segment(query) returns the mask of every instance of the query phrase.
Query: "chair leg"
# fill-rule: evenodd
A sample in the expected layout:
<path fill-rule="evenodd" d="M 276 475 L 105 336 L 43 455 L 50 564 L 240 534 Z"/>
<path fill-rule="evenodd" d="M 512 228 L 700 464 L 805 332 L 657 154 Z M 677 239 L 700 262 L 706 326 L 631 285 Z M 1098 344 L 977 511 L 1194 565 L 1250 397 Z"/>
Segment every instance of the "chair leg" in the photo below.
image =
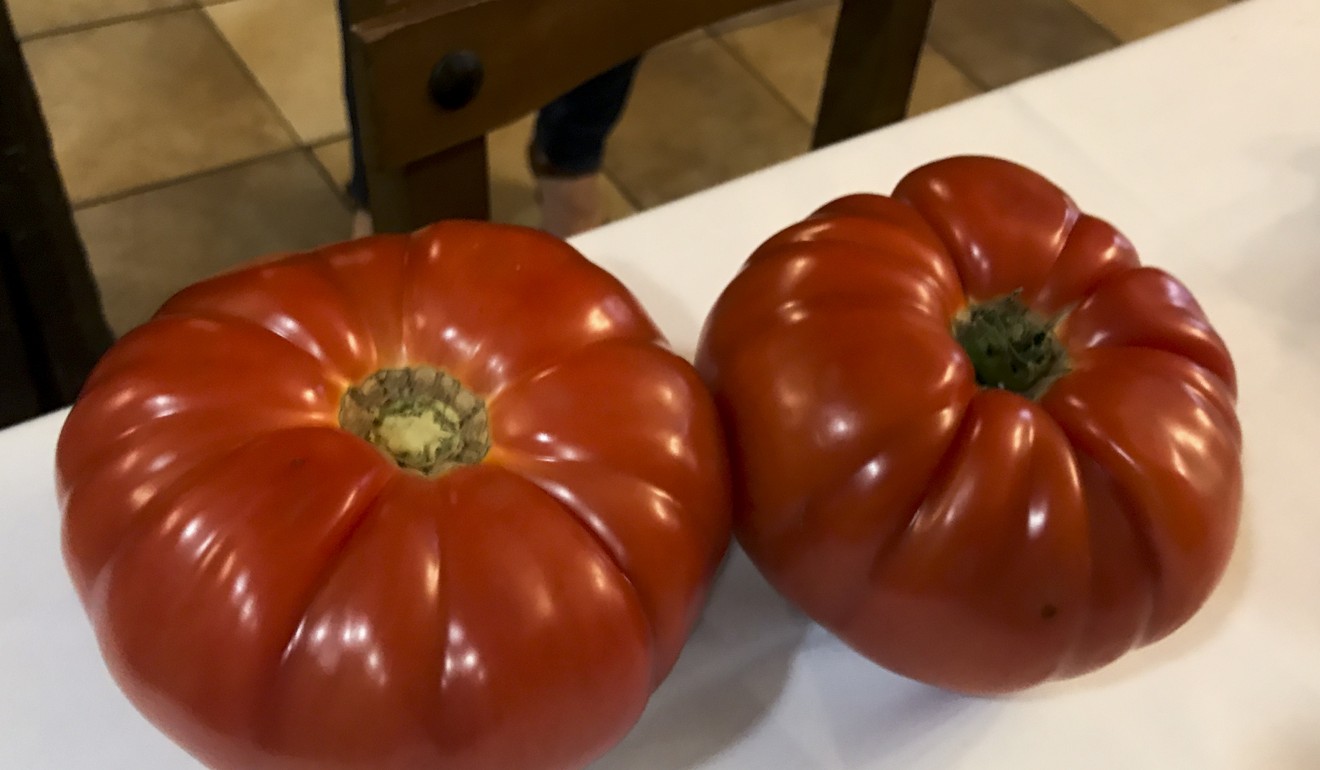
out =
<path fill-rule="evenodd" d="M 401 170 L 368 170 L 368 186 L 374 225 L 377 232 L 408 232 L 442 219 L 488 220 L 490 216 L 488 159 L 485 137 L 480 137 L 440 153 L 410 164 Z"/>
<path fill-rule="evenodd" d="M 822 147 L 901 120 L 906 116 L 917 67 L 929 23 L 933 0 L 843 0 L 812 147 Z"/>
<path fill-rule="evenodd" d="M 353 25 L 384 11 L 385 0 L 341 0 L 339 7 L 344 19 L 343 36 L 346 55 L 347 85 L 356 143 L 361 151 L 366 178 L 367 193 L 375 232 L 409 232 L 441 219 L 490 219 L 489 178 L 486 138 L 481 136 L 431 156 L 412 162 L 402 168 L 391 167 L 382 162 L 376 120 L 374 95 L 367 92 L 369 65 L 365 58 L 364 44 Z"/>
<path fill-rule="evenodd" d="M 0 426 L 66 405 L 75 398 L 92 367 L 113 339 L 104 318 L 98 294 L 54 159 L 47 128 L 4 3 L 0 2 L 0 92 L 5 103 L 0 111 L 0 349 Z"/>

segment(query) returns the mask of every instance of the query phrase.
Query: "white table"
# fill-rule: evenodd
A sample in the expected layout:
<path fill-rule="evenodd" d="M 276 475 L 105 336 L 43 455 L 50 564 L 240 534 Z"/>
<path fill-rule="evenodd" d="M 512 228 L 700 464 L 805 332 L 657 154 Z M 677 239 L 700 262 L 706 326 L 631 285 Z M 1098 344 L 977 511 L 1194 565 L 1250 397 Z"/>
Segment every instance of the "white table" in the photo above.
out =
<path fill-rule="evenodd" d="M 997 154 L 1031 165 L 1056 180 L 1087 208 L 1119 224 L 1135 241 L 1146 259 L 1185 278 L 1227 340 L 1240 366 L 1247 480 L 1243 533 L 1227 578 L 1204 611 L 1174 636 L 1091 676 L 995 701 L 952 696 L 887 674 L 853 654 L 778 600 L 739 554 L 735 554 L 685 655 L 630 738 L 597 765 L 597 770 L 692 768 L 1117 769 L 1316 770 L 1320 763 L 1320 338 L 1320 1 L 1250 0 L 1162 36 L 797 160 L 586 235 L 578 246 L 631 284 L 682 352 L 692 352 L 703 314 L 744 257 L 764 238 L 834 196 L 859 190 L 886 191 L 907 169 L 942 155 L 972 152 Z M 60 563 L 51 463 L 60 414 L 0 432 L 0 768 L 30 770 L 159 770 L 197 766 L 135 713 L 107 676 Z"/>

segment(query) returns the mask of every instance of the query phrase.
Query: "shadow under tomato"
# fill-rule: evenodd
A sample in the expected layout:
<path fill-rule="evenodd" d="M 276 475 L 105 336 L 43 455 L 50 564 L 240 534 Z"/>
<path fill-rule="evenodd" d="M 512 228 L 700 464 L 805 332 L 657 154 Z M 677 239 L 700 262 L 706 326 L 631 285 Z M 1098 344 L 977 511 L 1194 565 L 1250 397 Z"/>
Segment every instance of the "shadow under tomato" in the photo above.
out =
<path fill-rule="evenodd" d="M 876 669 L 863 674 L 859 667 L 867 663 L 859 658 L 852 666 L 837 666 L 838 688 L 850 690 L 850 696 L 837 695 L 829 700 L 821 719 L 831 730 L 835 753 L 845 767 L 863 767 L 874 770 L 963 767 L 967 754 L 978 746 L 978 740 L 992 729 L 999 715 L 1008 705 L 1001 700 L 961 695 L 936 688 Z"/>
<path fill-rule="evenodd" d="M 1239 531 L 1227 570 L 1205 605 L 1182 626 L 1163 639 L 1129 652 L 1112 663 L 1077 679 L 1048 683 L 1012 696 L 1018 699 L 1049 699 L 1067 690 L 1106 688 L 1142 677 L 1151 672 L 1190 655 L 1202 646 L 1214 641 L 1225 629 L 1231 619 L 1247 600 L 1255 554 L 1252 526 L 1255 510 L 1251 503 L 1251 474 L 1246 472 L 1247 494 L 1243 506 Z"/>
<path fill-rule="evenodd" d="M 708 306 L 701 307 L 700 311 L 694 311 L 694 306 L 702 303 L 683 298 L 672 284 L 668 284 L 660 276 L 664 271 L 648 272 L 624 260 L 605 255 L 598 263 L 622 282 L 637 299 L 666 338 L 676 354 L 690 361 L 694 358 L 701 329 Z M 691 288 L 704 287 L 708 284 L 693 283 Z M 712 305 L 716 295 L 712 293 L 708 301 Z M 672 274 L 668 281 L 675 280 Z"/>
<path fill-rule="evenodd" d="M 736 545 L 724 563 L 710 600 L 677 665 L 652 698 L 641 719 L 629 735 L 607 755 L 591 766 L 592 770 L 674 770 L 697 767 L 735 743 L 762 721 L 777 701 L 811 621 L 794 610 L 767 585 Z"/>
<path fill-rule="evenodd" d="M 672 676 L 658 691 L 633 732 L 591 770 L 692 770 L 699 768 L 754 767 L 794 769 L 833 766 L 880 768 L 952 767 L 994 723 L 1005 703 L 946 692 L 885 671 L 803 616 L 773 591 L 736 546 L 727 562 L 707 610 Z"/>

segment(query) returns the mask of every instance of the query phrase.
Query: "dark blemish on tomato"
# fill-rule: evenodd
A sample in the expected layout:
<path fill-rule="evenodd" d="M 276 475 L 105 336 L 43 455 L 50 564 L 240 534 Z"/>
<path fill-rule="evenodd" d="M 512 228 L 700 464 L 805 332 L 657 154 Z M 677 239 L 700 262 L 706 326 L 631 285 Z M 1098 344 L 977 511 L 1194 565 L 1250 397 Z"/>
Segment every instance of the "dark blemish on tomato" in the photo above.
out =
<path fill-rule="evenodd" d="M 1041 614 L 1042 619 L 1047 620 L 1053 619 L 1057 614 L 1057 607 L 1051 604 L 1047 604 L 1042 607 Z"/>
<path fill-rule="evenodd" d="M 301 467 L 307 463 L 307 459 L 302 457 L 298 457 L 291 460 L 290 465 L 291 469 L 297 469 Z"/>

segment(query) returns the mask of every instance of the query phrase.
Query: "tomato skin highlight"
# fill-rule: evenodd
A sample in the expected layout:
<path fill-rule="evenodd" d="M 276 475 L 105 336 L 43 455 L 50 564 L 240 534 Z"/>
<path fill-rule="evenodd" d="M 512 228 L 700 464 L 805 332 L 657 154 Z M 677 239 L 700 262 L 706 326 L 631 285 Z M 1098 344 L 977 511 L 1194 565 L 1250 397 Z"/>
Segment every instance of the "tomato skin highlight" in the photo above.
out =
<path fill-rule="evenodd" d="M 643 310 L 619 282 L 562 242 L 531 230 L 477 223 L 446 221 L 409 236 L 379 236 L 255 265 L 187 287 L 104 356 L 68 417 L 56 452 L 66 563 L 115 680 L 149 719 L 208 766 L 238 770 L 574 768 L 603 754 L 628 731 L 674 663 L 699 613 L 730 536 L 728 467 L 718 418 L 708 393 L 692 366 L 672 353 Z M 431 474 L 398 466 L 387 448 L 340 426 L 346 398 L 384 409 L 367 382 L 384 371 L 388 387 L 416 387 L 417 404 L 385 404 L 409 424 L 388 438 L 429 452 L 452 442 L 462 416 L 462 439 L 485 443 Z"/>
<path fill-rule="evenodd" d="M 1236 535 L 1242 495 L 1242 432 L 1235 412 L 1236 374 L 1226 347 L 1186 288 L 1168 273 L 1141 265 L 1133 246 L 1112 226 L 1079 210 L 1064 192 L 1032 170 L 992 157 L 956 157 L 930 163 L 904 177 L 891 196 L 853 195 L 835 201 L 765 242 L 721 295 L 704 326 L 696 362 L 721 411 L 734 467 L 735 536 L 774 587 L 861 654 L 897 673 L 947 689 L 974 694 L 1005 693 L 1096 669 L 1177 629 L 1202 606 L 1226 569 Z M 1008 385 L 1001 374 L 1020 370 L 1035 377 L 1028 388 Z M 963 340 L 985 345 L 973 357 Z"/>

